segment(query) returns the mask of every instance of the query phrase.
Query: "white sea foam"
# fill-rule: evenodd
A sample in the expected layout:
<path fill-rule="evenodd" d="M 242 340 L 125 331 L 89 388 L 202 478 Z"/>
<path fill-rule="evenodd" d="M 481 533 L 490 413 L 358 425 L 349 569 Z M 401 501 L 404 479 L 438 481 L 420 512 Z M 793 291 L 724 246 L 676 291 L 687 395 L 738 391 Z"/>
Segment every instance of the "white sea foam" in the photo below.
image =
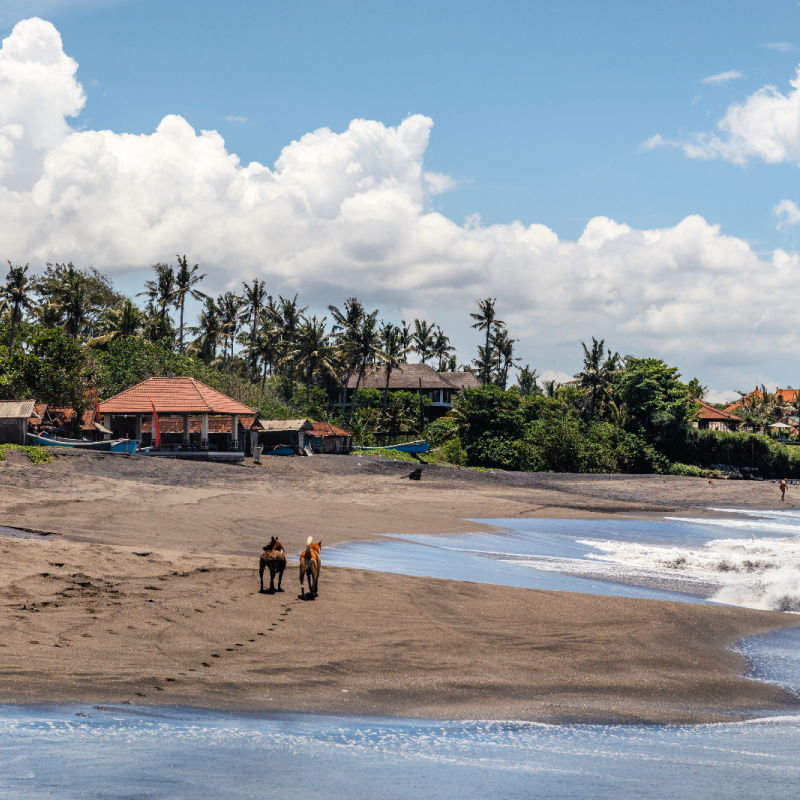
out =
<path fill-rule="evenodd" d="M 719 525 L 739 531 L 746 529 L 761 533 L 792 532 L 793 536 L 777 537 L 719 538 L 693 547 L 649 544 L 620 541 L 585 539 L 578 541 L 596 551 L 587 553 L 587 559 L 612 565 L 616 568 L 629 569 L 633 576 L 642 572 L 677 575 L 719 587 L 710 599 L 717 602 L 753 608 L 800 612 L 800 520 L 800 513 L 773 512 L 774 519 L 673 519 L 694 524 Z"/>

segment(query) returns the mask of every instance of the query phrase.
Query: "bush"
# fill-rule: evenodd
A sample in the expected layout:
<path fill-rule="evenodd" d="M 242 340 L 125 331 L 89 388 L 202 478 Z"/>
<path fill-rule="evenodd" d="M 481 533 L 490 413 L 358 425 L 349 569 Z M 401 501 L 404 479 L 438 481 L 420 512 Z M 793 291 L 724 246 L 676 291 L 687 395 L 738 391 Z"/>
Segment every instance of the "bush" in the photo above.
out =
<path fill-rule="evenodd" d="M 694 477 L 704 477 L 706 473 L 700 468 L 694 465 L 692 465 L 676 462 L 671 464 L 668 470 L 668 474 L 672 475 Z"/>
<path fill-rule="evenodd" d="M 444 442 L 439 449 L 439 453 L 445 460 L 451 464 L 464 467 L 467 463 L 467 453 L 463 446 L 458 438 L 452 437 Z"/>

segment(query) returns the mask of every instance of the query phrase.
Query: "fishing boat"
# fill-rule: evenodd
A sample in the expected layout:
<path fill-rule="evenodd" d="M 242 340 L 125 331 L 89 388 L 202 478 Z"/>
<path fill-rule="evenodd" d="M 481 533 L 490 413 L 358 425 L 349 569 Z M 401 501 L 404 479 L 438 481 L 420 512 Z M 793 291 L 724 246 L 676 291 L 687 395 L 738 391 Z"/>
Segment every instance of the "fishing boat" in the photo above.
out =
<path fill-rule="evenodd" d="M 428 440 L 417 440 L 414 441 L 376 447 L 363 447 L 353 448 L 365 451 L 392 450 L 413 454 L 423 454 L 428 452 L 429 444 Z"/>
<path fill-rule="evenodd" d="M 81 450 L 107 452 L 123 454 L 130 454 L 136 451 L 139 441 L 128 439 L 123 439 L 92 441 L 87 441 L 55 436 L 36 434 L 27 432 L 27 440 L 34 445 L 52 447 L 63 447 Z"/>
<path fill-rule="evenodd" d="M 278 445 L 272 449 L 264 451 L 262 455 L 288 456 L 292 456 L 296 453 L 293 447 L 288 445 Z"/>

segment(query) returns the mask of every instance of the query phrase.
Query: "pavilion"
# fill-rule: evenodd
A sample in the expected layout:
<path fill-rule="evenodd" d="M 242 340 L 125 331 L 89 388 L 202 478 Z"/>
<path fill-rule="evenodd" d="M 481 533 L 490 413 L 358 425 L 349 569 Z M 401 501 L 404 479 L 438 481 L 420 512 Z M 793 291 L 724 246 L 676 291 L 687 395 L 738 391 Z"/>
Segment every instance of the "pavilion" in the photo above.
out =
<path fill-rule="evenodd" d="M 191 429 L 190 418 L 200 416 L 199 449 L 209 449 L 209 417 L 230 417 L 230 435 L 227 441 L 227 450 L 240 450 L 239 417 L 253 417 L 255 410 L 193 378 L 187 377 L 152 377 L 100 403 L 99 408 L 105 427 L 113 430 L 117 434 L 141 441 L 144 418 L 153 419 L 153 408 L 160 419 L 178 416 L 183 417 L 181 445 L 187 449 L 191 443 Z"/>

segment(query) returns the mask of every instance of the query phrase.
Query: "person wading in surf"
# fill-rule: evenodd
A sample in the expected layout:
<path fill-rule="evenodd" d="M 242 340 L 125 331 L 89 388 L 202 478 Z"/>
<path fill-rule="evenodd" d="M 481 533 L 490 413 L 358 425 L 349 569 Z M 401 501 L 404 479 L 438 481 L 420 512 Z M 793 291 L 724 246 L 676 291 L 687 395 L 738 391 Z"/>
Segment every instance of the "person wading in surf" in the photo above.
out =
<path fill-rule="evenodd" d="M 785 478 L 780 481 L 779 487 L 781 492 L 781 501 L 785 501 L 785 495 L 787 488 L 787 479 Z"/>

